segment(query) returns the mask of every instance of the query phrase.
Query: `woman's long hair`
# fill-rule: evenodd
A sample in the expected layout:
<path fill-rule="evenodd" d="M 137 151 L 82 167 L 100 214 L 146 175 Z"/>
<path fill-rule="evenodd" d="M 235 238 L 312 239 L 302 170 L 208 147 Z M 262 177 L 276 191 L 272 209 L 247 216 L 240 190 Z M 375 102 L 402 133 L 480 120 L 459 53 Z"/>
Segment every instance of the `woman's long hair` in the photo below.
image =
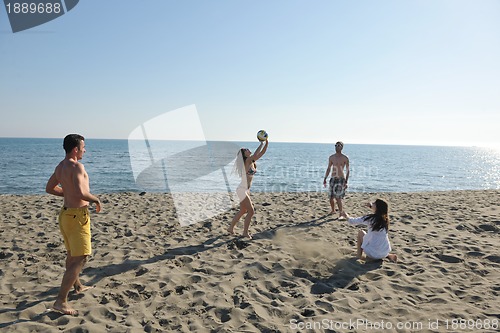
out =
<path fill-rule="evenodd" d="M 246 173 L 245 169 L 245 165 L 247 157 L 245 156 L 245 152 L 246 148 L 242 148 L 240 149 L 239 149 L 237 154 L 236 159 L 233 170 L 233 172 L 235 171 L 241 178 Z"/>
<path fill-rule="evenodd" d="M 376 209 L 374 214 L 370 214 L 365 217 L 364 220 L 371 220 L 371 229 L 374 231 L 379 231 L 383 229 L 387 231 L 389 230 L 389 224 L 388 207 L 388 203 L 381 199 L 376 199 L 375 203 Z"/>

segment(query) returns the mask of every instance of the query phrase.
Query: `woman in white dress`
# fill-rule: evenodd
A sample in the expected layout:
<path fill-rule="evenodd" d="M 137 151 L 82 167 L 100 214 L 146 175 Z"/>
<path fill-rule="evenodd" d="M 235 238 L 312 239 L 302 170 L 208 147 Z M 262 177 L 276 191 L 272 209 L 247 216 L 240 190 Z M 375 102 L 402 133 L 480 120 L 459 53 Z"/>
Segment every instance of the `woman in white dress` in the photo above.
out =
<path fill-rule="evenodd" d="M 378 199 L 367 205 L 372 209 L 372 213 L 361 217 L 352 218 L 346 213 L 343 214 L 349 223 L 353 225 L 365 225 L 369 227 L 366 233 L 364 230 L 359 230 L 357 237 L 357 257 L 363 260 L 363 250 L 366 254 L 367 259 L 371 259 L 374 260 L 387 258 L 393 262 L 397 262 L 397 255 L 390 253 L 391 247 L 388 235 L 389 226 L 388 205 L 383 199 Z"/>

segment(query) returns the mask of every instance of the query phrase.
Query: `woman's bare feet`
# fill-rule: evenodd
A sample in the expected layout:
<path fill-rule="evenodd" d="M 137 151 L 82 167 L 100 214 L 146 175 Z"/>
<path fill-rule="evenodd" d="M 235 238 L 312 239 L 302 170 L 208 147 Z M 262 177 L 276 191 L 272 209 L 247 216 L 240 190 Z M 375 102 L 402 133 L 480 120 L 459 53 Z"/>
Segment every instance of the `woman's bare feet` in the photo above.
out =
<path fill-rule="evenodd" d="M 74 290 L 76 294 L 79 294 L 84 292 L 90 289 L 92 289 L 96 287 L 94 286 L 88 286 L 80 285 L 78 286 L 74 286 Z"/>
<path fill-rule="evenodd" d="M 53 306 L 53 308 L 52 310 L 60 313 L 66 315 L 78 316 L 78 311 L 70 307 L 68 303 L 66 302 L 58 303 L 60 302 L 56 301 Z"/>
<path fill-rule="evenodd" d="M 250 239 L 253 239 L 251 234 L 249 233 L 245 233 L 244 232 L 243 237 L 246 237 Z"/>
<path fill-rule="evenodd" d="M 395 263 L 397 263 L 398 258 L 396 254 L 389 254 L 387 257 L 389 260 Z"/>

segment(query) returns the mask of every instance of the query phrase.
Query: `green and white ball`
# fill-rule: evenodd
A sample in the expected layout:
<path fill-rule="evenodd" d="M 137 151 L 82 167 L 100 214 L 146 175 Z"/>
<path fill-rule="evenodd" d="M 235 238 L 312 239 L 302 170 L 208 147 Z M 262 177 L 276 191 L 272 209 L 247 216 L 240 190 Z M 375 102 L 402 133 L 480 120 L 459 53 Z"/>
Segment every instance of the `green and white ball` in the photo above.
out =
<path fill-rule="evenodd" d="M 266 141 L 268 138 L 268 133 L 264 130 L 259 130 L 257 134 L 257 139 L 262 142 L 262 141 Z"/>

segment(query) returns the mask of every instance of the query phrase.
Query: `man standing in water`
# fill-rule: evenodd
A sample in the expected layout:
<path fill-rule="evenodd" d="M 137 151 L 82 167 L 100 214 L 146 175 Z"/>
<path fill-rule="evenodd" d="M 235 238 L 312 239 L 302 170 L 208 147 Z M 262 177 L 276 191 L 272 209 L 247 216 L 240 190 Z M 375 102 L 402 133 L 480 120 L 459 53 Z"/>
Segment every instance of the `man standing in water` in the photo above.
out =
<path fill-rule="evenodd" d="M 61 161 L 48 181 L 46 187 L 46 192 L 58 196 L 64 197 L 64 204 L 59 215 L 59 225 L 67 252 L 66 268 L 57 298 L 52 309 L 64 314 L 77 315 L 78 311 L 69 306 L 67 298 L 69 291 L 73 287 L 76 293 L 80 293 L 90 288 L 82 285 L 79 279 L 79 275 L 91 251 L 90 217 L 88 207 L 90 202 L 95 204 L 97 213 L 101 212 L 101 204 L 98 198 L 90 193 L 88 175 L 84 168 L 83 164 L 79 163 L 85 152 L 85 144 L 83 136 L 76 134 L 69 134 L 64 138 L 63 147 L 66 153 L 65 159 Z"/>
<path fill-rule="evenodd" d="M 331 170 L 331 176 L 329 184 L 329 200 L 331 208 L 331 214 L 335 214 L 335 201 L 337 202 L 339 210 L 339 219 L 342 218 L 343 208 L 342 199 L 344 198 L 349 176 L 349 160 L 347 156 L 342 153 L 343 143 L 339 141 L 335 145 L 336 153 L 330 156 L 327 170 L 326 171 L 323 184 L 326 187 L 327 178 Z M 346 173 L 344 176 L 344 167 L 346 169 Z"/>

